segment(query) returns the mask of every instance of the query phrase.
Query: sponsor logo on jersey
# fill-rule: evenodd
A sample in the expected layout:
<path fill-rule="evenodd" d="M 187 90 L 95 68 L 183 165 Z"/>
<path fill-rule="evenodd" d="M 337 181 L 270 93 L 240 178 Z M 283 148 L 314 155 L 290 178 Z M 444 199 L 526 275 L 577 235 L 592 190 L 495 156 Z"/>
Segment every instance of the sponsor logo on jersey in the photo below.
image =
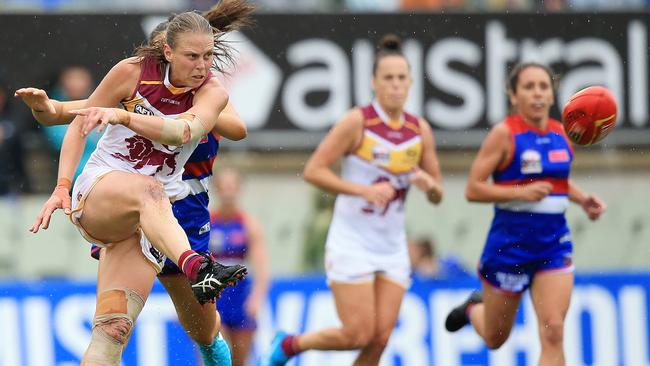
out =
<path fill-rule="evenodd" d="M 548 156 L 549 162 L 554 163 L 568 162 L 570 159 L 568 151 L 565 149 L 555 149 L 557 150 L 552 150 L 548 152 Z"/>
<path fill-rule="evenodd" d="M 166 103 L 176 105 L 180 105 L 180 102 L 172 99 L 166 98 L 162 98 L 159 100 L 163 103 Z"/>
<path fill-rule="evenodd" d="M 387 133 L 387 137 L 390 139 L 401 140 L 404 136 L 404 134 L 400 131 L 388 131 Z"/>
<path fill-rule="evenodd" d="M 520 155 L 521 167 L 521 174 L 537 174 L 542 172 L 541 156 L 539 152 L 535 150 L 526 150 Z"/>

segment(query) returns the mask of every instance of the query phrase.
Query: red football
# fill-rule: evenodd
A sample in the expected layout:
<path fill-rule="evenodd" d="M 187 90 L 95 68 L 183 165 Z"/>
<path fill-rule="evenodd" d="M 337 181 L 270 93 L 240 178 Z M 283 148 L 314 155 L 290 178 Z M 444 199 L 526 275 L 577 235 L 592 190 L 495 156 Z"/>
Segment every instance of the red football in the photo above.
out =
<path fill-rule="evenodd" d="M 612 93 L 607 89 L 601 86 L 591 86 L 579 91 L 572 96 L 563 109 L 562 117 L 565 130 L 568 136 L 575 144 L 586 146 L 594 144 L 606 137 L 614 128 L 616 124 L 617 110 L 617 106 L 616 101 Z"/>

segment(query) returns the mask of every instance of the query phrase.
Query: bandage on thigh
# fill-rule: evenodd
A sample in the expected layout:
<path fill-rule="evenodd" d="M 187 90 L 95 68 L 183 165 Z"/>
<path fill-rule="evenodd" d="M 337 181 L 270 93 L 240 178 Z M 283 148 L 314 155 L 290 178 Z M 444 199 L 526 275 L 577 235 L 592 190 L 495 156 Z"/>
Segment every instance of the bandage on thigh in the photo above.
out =
<path fill-rule="evenodd" d="M 97 304 L 92 330 L 91 341 L 82 360 L 82 365 L 89 363 L 110 366 L 119 366 L 123 349 L 127 343 L 136 320 L 144 305 L 144 299 L 133 290 L 125 288 L 104 291 L 98 295 Z"/>

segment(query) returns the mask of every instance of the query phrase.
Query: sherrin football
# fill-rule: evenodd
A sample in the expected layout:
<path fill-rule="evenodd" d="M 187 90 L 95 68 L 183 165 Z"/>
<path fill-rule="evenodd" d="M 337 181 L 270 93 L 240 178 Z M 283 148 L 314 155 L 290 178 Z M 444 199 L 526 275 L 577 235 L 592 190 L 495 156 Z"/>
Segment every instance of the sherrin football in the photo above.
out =
<path fill-rule="evenodd" d="M 563 109 L 562 117 L 565 130 L 569 139 L 578 145 L 587 146 L 597 143 L 606 137 L 614 128 L 616 124 L 617 114 L 617 105 L 613 94 L 607 89 L 601 86 L 591 86 L 579 91 L 572 96 Z"/>

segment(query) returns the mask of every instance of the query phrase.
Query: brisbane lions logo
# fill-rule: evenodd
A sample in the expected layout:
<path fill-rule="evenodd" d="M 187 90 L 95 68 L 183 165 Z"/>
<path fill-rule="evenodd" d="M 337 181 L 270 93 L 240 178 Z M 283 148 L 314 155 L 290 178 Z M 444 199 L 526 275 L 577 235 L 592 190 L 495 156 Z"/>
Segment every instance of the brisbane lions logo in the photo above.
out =
<path fill-rule="evenodd" d="M 366 214 L 372 214 L 377 213 L 381 216 L 385 216 L 391 204 L 395 201 L 399 206 L 399 210 L 403 210 L 406 197 L 408 192 L 408 188 L 395 188 L 395 194 L 391 201 L 389 201 L 385 207 L 381 210 L 377 211 L 377 207 L 369 202 L 362 208 L 362 212 Z M 389 178 L 384 176 L 380 176 L 374 180 L 372 184 L 384 182 L 390 182 Z"/>
<path fill-rule="evenodd" d="M 161 145 L 169 151 L 167 152 L 155 149 L 153 143 L 149 140 L 143 137 L 137 135 L 124 140 L 127 142 L 128 155 L 117 153 L 112 154 L 112 156 L 121 160 L 133 163 L 136 163 L 133 168 L 139 170 L 146 166 L 156 166 L 157 168 L 154 174 L 160 172 L 165 164 L 171 171 L 168 176 L 174 174 L 176 167 L 176 162 L 175 158 L 179 153 L 169 149 L 167 145 Z"/>

